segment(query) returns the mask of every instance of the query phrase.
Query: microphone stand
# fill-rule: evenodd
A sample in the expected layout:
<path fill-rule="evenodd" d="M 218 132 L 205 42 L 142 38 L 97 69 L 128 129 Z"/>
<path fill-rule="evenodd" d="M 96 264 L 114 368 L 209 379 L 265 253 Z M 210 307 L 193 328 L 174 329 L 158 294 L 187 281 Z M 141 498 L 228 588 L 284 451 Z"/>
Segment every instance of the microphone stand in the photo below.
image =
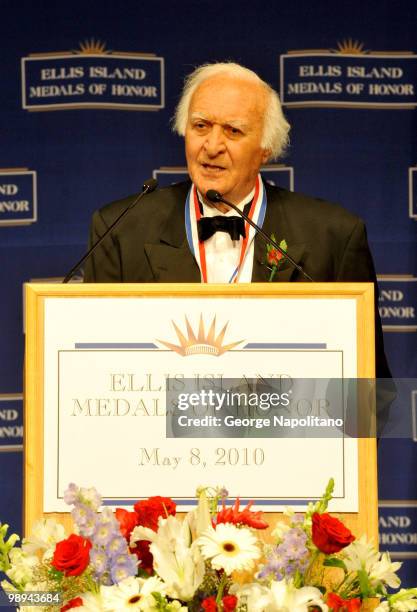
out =
<path fill-rule="evenodd" d="M 308 281 L 313 282 L 314 281 L 293 258 L 289 255 L 271 238 L 267 236 L 260 226 L 259 226 L 234 204 L 224 199 L 218 191 L 210 189 L 205 193 L 208 200 L 214 203 L 223 203 L 230 207 L 234 210 L 250 224 L 263 239 L 267 245 L 271 244 L 295 267 Z"/>
<path fill-rule="evenodd" d="M 157 180 L 152 178 L 144 182 L 142 187 L 142 191 L 134 200 L 116 219 L 105 232 L 80 260 L 75 264 L 62 281 L 63 284 L 68 283 L 78 269 L 85 262 L 108 235 L 114 229 L 133 207 L 147 194 L 155 190 L 157 186 Z"/>

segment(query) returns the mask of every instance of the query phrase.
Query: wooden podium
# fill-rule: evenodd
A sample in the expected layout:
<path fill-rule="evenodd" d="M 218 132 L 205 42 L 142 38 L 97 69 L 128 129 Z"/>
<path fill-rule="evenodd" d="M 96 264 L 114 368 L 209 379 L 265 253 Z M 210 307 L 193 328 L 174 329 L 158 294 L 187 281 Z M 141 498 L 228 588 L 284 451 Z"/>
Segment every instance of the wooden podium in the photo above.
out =
<path fill-rule="evenodd" d="M 312 491 L 313 498 L 322 494 L 327 475 L 341 474 L 345 482 L 336 482 L 335 512 L 345 504 L 350 511 L 341 513 L 345 522 L 358 537 L 364 532 L 377 543 L 377 482 L 375 438 L 323 442 L 309 451 L 311 440 L 244 440 L 251 458 L 255 442 L 267 458 L 261 467 L 243 462 L 243 451 L 233 439 L 205 438 L 197 443 L 187 439 L 164 440 L 163 386 L 174 380 L 179 387 L 183 376 L 215 376 L 259 375 L 264 377 L 284 371 L 294 376 L 315 376 L 329 365 L 333 377 L 374 378 L 374 299 L 372 283 L 267 283 L 241 285 L 151 284 L 77 284 L 71 285 L 27 284 L 25 289 L 26 331 L 25 404 L 25 481 L 24 522 L 26 535 L 37 518 L 50 515 L 66 523 L 71 519 L 62 501 L 64 488 L 73 480 L 80 486 L 96 486 L 110 505 L 133 503 L 135 498 L 158 494 L 178 498 L 183 510 L 192 505 L 195 484 L 230 486 L 232 495 L 254 500 L 257 507 L 276 512 L 284 501 L 299 503 L 301 509 Z M 187 448 L 200 446 L 207 457 L 223 448 L 226 457 L 232 443 L 237 464 L 216 462 L 193 470 Z M 178 470 L 161 470 L 154 449 L 185 449 Z M 306 482 L 306 496 L 296 488 L 297 477 Z"/>

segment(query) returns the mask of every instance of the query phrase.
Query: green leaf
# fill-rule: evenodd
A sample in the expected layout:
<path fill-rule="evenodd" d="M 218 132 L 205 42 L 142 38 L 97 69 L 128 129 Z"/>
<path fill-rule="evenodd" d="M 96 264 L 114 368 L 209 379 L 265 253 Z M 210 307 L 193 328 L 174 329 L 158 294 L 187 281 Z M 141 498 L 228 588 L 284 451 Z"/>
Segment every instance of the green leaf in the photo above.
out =
<path fill-rule="evenodd" d="M 51 566 L 48 573 L 49 573 L 50 577 L 54 580 L 61 582 L 64 576 L 63 572 L 62 572 L 58 570 L 53 566 Z"/>
<path fill-rule="evenodd" d="M 347 575 L 348 571 L 344 562 L 340 559 L 336 557 L 329 557 L 327 558 L 326 558 L 323 564 L 324 566 L 333 567 L 337 567 L 343 569 L 344 573 Z"/>
<path fill-rule="evenodd" d="M 153 592 L 151 593 L 156 602 L 156 609 L 160 612 L 164 612 L 166 609 L 166 603 L 165 597 L 162 596 L 161 593 L 157 592 Z"/>
<path fill-rule="evenodd" d="M 369 597 L 372 591 L 370 581 L 369 583 L 369 578 L 365 570 L 361 569 L 357 573 L 359 581 L 360 593 L 362 599 Z"/>

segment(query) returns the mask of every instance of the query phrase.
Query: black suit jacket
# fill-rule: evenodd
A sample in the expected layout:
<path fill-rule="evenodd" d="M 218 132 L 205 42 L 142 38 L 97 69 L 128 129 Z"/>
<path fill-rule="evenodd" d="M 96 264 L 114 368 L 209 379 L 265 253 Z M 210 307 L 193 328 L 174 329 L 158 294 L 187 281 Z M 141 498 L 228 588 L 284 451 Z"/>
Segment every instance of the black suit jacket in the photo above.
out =
<path fill-rule="evenodd" d="M 200 282 L 200 271 L 188 245 L 185 230 L 184 209 L 190 182 L 184 182 L 157 191 L 144 197 L 141 203 L 131 211 L 118 227 L 89 260 L 85 268 L 85 282 Z M 363 222 L 341 207 L 322 200 L 308 197 L 266 184 L 267 207 L 263 228 L 268 235 L 274 234 L 278 241 L 286 240 L 289 253 L 315 281 L 375 281 L 375 273 Z M 91 228 L 90 243 L 96 241 L 114 220 L 137 196 L 131 196 L 105 206 L 94 214 Z M 255 251 L 252 282 L 268 281 L 269 271 L 265 265 L 265 244 L 258 235 L 255 239 Z M 303 281 L 303 276 L 288 263 L 284 263 L 274 278 L 274 282 Z"/>
<path fill-rule="evenodd" d="M 184 206 L 191 182 L 183 182 L 154 192 L 144 197 L 141 203 L 133 209 L 87 262 L 85 268 L 84 282 L 130 282 L 134 283 L 153 282 L 200 282 L 200 270 L 189 248 L 185 231 Z M 337 281 L 376 282 L 375 272 L 363 222 L 340 206 L 265 184 L 267 195 L 267 207 L 263 228 L 268 235 L 274 234 L 279 243 L 284 238 L 288 246 L 288 252 L 316 282 Z M 113 221 L 137 196 L 131 196 L 105 206 L 94 214 L 91 228 L 90 243 L 94 243 L 106 230 Z M 252 282 L 267 282 L 270 272 L 265 264 L 266 246 L 258 235 L 255 239 L 255 246 Z M 376 307 L 376 336 L 377 376 L 386 378 L 390 375 L 383 348 L 382 329 Z M 286 261 L 275 276 L 274 282 L 305 281 L 304 277 Z"/>

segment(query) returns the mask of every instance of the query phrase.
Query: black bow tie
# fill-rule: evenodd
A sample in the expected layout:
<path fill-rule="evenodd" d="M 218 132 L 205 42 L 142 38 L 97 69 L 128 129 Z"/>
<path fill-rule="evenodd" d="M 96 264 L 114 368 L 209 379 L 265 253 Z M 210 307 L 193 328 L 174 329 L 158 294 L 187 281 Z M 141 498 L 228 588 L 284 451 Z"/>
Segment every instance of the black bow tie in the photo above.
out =
<path fill-rule="evenodd" d="M 234 216 L 222 216 L 218 215 L 213 217 L 203 217 L 198 220 L 197 225 L 199 242 L 203 242 L 211 237 L 215 232 L 220 231 L 228 233 L 233 241 L 239 240 L 241 235 L 243 238 L 246 236 L 245 232 L 244 221 L 242 217 Z"/>

